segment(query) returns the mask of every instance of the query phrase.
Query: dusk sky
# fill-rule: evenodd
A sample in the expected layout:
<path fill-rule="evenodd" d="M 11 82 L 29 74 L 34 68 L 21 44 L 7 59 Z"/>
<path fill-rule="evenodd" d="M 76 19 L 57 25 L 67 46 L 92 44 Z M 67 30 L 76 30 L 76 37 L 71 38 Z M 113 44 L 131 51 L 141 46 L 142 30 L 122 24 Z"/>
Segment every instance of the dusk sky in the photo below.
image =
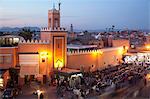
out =
<path fill-rule="evenodd" d="M 113 25 L 114 25 L 119 29 L 123 29 L 127 28 L 132 29 L 150 29 L 150 0 L 61 0 L 62 3 L 61 8 L 61 25 L 65 27 L 70 27 L 70 24 L 73 24 L 74 28 L 77 29 L 88 29 L 92 30 L 99 29 L 104 29 Z M 13 27 L 34 26 L 43 27 L 47 26 L 47 14 L 49 8 L 50 10 L 53 6 L 53 2 L 54 3 L 56 8 L 58 7 L 57 2 L 58 4 L 58 0 L 0 0 L 0 27 L 4 27 L 5 26 L 9 27 Z"/>

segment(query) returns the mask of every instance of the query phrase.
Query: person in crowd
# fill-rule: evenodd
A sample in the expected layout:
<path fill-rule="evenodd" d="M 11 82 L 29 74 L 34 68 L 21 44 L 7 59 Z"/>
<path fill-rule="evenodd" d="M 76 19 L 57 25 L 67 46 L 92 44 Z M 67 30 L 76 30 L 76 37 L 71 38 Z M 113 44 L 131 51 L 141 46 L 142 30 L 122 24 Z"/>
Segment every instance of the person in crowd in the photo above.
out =
<path fill-rule="evenodd" d="M 132 84 L 134 85 L 141 80 L 141 77 L 143 77 L 147 67 L 144 65 L 145 66 L 140 66 L 136 64 L 137 65 L 122 65 L 120 64 L 119 66 L 107 68 L 106 69 L 94 71 L 86 73 L 83 74 L 83 77 L 79 77 L 79 79 L 74 78 L 70 78 L 70 80 L 68 80 L 68 85 L 66 81 L 66 80 L 61 83 L 61 86 L 66 86 L 70 85 L 74 91 L 75 92 L 76 88 L 78 93 L 80 89 L 81 97 L 85 98 L 84 97 L 84 91 L 86 94 L 86 90 L 89 90 L 88 93 L 89 94 L 93 93 L 92 92 L 93 86 L 97 86 L 93 89 L 97 90 L 97 93 L 101 93 L 106 92 L 101 90 L 108 88 L 109 87 L 113 90 L 115 91 L 116 90 L 119 88 L 122 88 Z M 131 84 L 127 82 L 132 81 L 132 83 Z M 76 81 L 79 81 L 80 78 L 80 83 Z M 145 83 L 146 85 L 146 80 Z M 94 94 L 96 94 L 95 92 Z"/>
<path fill-rule="evenodd" d="M 44 97 L 43 93 L 40 94 L 40 99 L 43 99 Z"/>

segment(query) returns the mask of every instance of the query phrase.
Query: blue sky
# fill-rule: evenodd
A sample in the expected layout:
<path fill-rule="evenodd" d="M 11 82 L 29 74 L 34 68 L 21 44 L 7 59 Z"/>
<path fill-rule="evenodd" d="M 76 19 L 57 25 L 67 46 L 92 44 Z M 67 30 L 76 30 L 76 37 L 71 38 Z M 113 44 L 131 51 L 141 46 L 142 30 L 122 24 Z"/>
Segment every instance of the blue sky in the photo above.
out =
<path fill-rule="evenodd" d="M 75 29 L 88 29 L 92 30 L 97 29 L 104 29 L 108 27 L 112 27 L 110 26 L 115 24 L 116 28 L 123 29 L 127 28 L 132 29 L 150 29 L 150 1 L 148 0 L 61 0 L 62 3 L 61 8 L 61 25 L 65 27 L 69 27 L 71 23 L 72 24 L 73 24 Z M 0 27 L 6 26 L 13 27 L 31 26 L 35 26 L 42 27 L 47 26 L 47 13 L 48 9 L 51 9 L 53 5 L 54 2 L 56 7 L 57 7 L 58 0 L 0 0 Z"/>

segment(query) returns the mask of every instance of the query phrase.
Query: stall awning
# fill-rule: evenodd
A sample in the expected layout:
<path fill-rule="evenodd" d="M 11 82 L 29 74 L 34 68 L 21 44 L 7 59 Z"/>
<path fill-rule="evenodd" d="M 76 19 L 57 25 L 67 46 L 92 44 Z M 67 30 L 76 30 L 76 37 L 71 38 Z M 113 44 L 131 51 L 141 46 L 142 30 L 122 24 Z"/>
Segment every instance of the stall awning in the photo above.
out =
<path fill-rule="evenodd" d="M 81 73 L 81 71 L 79 70 L 67 68 L 63 68 L 63 69 L 59 71 L 56 71 L 54 72 L 60 74 L 58 75 L 67 76 L 71 76 L 72 75 Z"/>

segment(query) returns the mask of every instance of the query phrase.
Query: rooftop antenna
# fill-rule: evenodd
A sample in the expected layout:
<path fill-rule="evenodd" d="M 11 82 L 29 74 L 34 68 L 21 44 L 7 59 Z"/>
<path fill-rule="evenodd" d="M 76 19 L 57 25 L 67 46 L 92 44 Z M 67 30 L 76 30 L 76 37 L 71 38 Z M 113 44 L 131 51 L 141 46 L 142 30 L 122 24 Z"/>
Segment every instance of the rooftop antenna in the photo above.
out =
<path fill-rule="evenodd" d="M 58 5 L 59 7 L 59 12 L 60 10 L 61 3 L 60 0 L 59 1 Z"/>

